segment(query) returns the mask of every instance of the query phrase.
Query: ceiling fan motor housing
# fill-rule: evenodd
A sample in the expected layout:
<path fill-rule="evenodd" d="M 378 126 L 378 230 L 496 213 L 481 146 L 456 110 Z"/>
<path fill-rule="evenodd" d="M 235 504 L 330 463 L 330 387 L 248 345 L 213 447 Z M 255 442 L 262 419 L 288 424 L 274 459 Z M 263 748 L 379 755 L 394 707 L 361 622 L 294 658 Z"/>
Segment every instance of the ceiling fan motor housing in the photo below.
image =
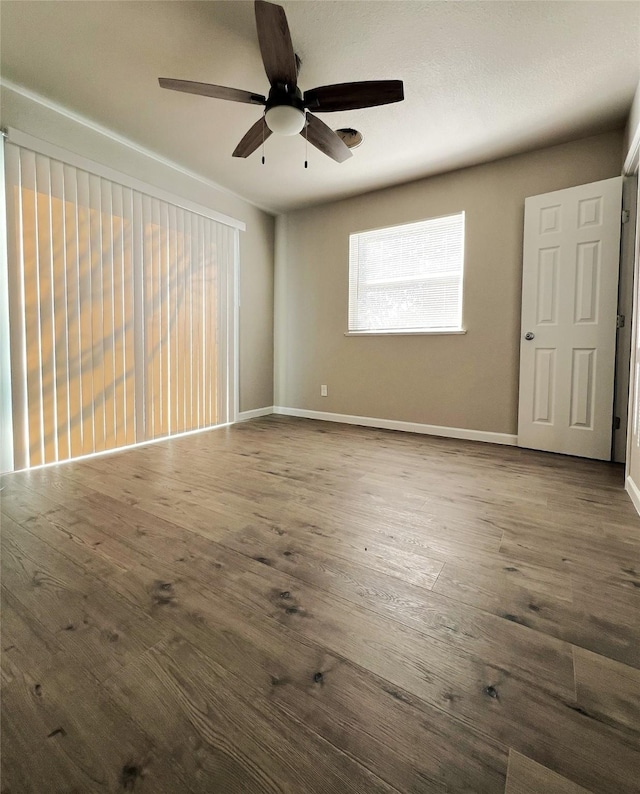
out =
<path fill-rule="evenodd" d="M 266 112 L 275 106 L 286 105 L 297 108 L 299 110 L 304 111 L 304 103 L 303 96 L 300 90 L 297 86 L 290 86 L 286 84 L 277 84 L 272 85 L 266 103 Z"/>

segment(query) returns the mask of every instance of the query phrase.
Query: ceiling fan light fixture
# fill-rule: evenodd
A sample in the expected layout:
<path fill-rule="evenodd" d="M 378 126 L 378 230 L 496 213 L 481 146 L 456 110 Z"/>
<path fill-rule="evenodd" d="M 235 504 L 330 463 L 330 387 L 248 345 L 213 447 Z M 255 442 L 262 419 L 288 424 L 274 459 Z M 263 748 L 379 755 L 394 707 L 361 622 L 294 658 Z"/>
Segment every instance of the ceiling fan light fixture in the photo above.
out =
<path fill-rule="evenodd" d="M 305 123 L 305 113 L 296 107 L 289 105 L 277 105 L 268 109 L 265 114 L 265 119 L 268 127 L 274 133 L 287 136 L 297 135 L 303 130 Z"/>
<path fill-rule="evenodd" d="M 349 149 L 356 148 L 362 144 L 364 137 L 361 132 L 353 128 L 340 128 L 335 130 L 336 135 L 342 140 Z"/>

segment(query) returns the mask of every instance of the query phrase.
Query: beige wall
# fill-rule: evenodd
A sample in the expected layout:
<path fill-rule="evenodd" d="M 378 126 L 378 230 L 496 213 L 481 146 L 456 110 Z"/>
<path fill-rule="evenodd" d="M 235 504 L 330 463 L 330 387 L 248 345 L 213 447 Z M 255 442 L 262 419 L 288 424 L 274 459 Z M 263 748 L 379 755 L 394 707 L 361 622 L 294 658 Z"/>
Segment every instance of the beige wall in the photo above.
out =
<path fill-rule="evenodd" d="M 525 197 L 620 175 L 623 134 L 620 130 L 326 205 L 294 212 L 278 220 L 276 228 L 276 405 L 306 409 L 504 433 L 516 433 L 517 420 L 523 215 Z M 466 211 L 466 245 L 463 322 L 467 335 L 346 337 L 348 298 L 348 236 L 352 232 L 462 211 Z M 320 398 L 320 384 L 328 384 L 329 397 Z"/>
<path fill-rule="evenodd" d="M 1 125 L 18 129 L 190 200 L 246 222 L 246 231 L 240 233 L 240 330 L 240 411 L 273 405 L 273 279 L 274 217 L 239 198 L 193 178 L 82 125 L 75 121 L 3 87 L 0 99 Z"/>

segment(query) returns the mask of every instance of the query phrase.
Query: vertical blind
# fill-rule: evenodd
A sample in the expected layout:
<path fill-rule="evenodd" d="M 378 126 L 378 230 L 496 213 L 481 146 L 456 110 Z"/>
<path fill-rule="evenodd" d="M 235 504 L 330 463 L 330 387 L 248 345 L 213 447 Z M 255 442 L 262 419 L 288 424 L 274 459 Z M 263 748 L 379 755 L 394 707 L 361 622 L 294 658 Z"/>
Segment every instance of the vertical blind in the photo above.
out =
<path fill-rule="evenodd" d="M 350 235 L 349 268 L 349 331 L 412 331 L 441 329 L 460 330 L 462 320 L 462 293 L 464 246 L 464 213 Z"/>
<path fill-rule="evenodd" d="M 233 272 L 236 230 L 198 214 L 39 153 L 10 143 L 5 146 L 9 307 L 14 469 L 19 469 L 62 460 L 214 425 L 228 420 L 228 279 Z"/>

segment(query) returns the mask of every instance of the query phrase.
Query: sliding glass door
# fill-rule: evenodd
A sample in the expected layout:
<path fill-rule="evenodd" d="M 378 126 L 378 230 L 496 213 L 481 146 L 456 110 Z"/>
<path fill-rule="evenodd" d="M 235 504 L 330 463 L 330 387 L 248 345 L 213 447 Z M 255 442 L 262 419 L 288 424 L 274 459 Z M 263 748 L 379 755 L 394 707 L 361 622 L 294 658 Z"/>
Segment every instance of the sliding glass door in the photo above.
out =
<path fill-rule="evenodd" d="M 5 149 L 13 466 L 14 470 L 54 462 L 224 423 L 233 419 L 231 400 L 235 262 L 238 230 L 198 213 L 24 147 L 7 142 Z"/>

